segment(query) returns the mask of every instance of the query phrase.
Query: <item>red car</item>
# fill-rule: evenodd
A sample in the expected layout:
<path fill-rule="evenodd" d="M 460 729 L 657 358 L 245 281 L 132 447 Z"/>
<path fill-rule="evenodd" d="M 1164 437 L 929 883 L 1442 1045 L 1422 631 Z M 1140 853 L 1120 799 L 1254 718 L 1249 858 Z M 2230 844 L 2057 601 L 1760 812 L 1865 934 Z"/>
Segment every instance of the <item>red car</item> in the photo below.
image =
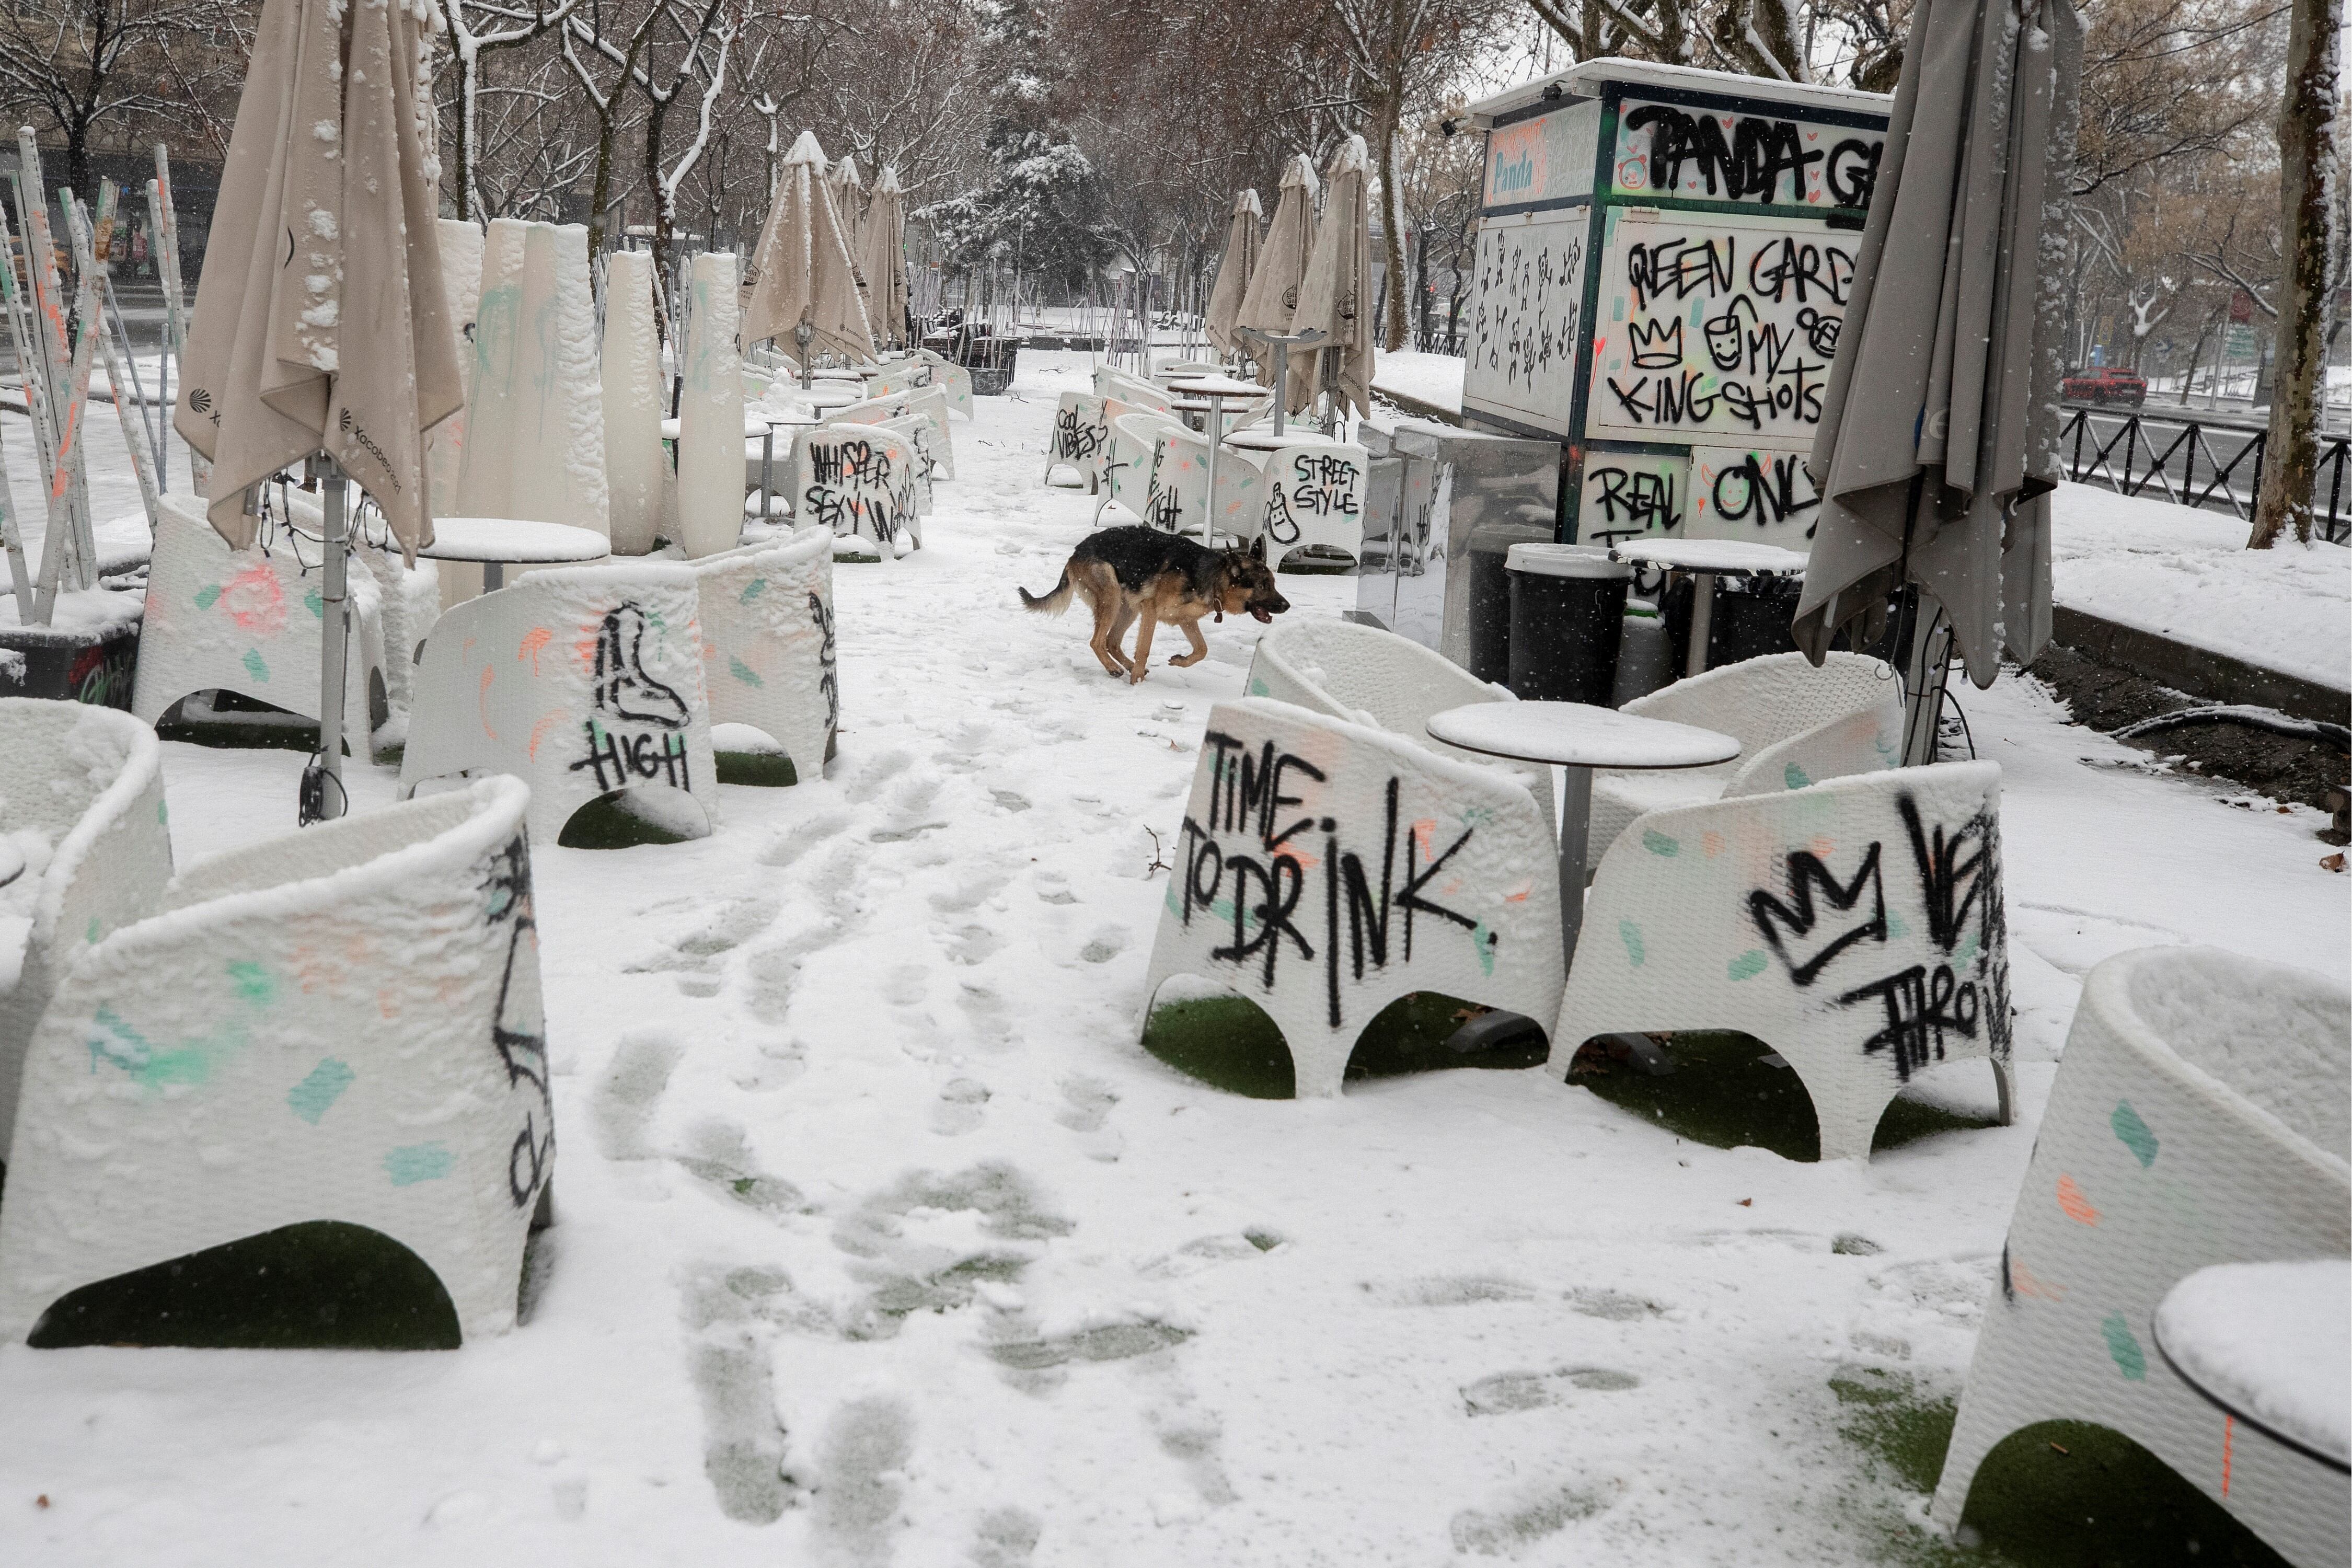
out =
<path fill-rule="evenodd" d="M 2147 394 L 2147 382 L 2136 372 L 2112 367 L 2104 367 L 2069 374 L 2062 383 L 2062 397 L 2071 401 L 2137 406 L 2144 403 Z"/>

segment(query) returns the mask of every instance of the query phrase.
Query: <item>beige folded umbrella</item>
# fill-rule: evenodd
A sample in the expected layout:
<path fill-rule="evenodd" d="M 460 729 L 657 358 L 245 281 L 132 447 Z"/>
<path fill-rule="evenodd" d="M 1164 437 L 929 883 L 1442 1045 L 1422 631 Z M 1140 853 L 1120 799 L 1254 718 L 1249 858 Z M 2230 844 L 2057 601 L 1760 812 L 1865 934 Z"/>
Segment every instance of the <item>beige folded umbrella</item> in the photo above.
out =
<path fill-rule="evenodd" d="M 742 346 L 774 337 L 800 363 L 805 378 L 814 354 L 829 352 L 862 363 L 875 358 L 874 342 L 846 231 L 823 174 L 825 160 L 814 133 L 803 131 L 786 155 L 758 247 L 752 257 L 748 297 L 740 327 Z"/>
<path fill-rule="evenodd" d="M 1324 210 L 1301 278 L 1298 302 L 1288 331 L 1294 334 L 1315 331 L 1327 334 L 1326 343 L 1293 352 L 1288 391 L 1293 413 L 1307 407 L 1318 393 L 1329 392 L 1337 408 L 1352 407 L 1359 416 L 1370 413 L 1370 378 L 1372 367 L 1372 310 L 1374 288 L 1369 237 L 1368 150 L 1362 136 L 1351 135 L 1344 140 L 1326 171 Z"/>
<path fill-rule="evenodd" d="M 2063 474 L 2056 420 L 2064 291 L 2047 286 L 2053 237 L 2063 233 L 2084 30 L 2070 0 L 1922 0 L 1916 8 L 1811 463 L 1822 500 L 1793 629 L 1800 647 L 1819 659 L 1841 626 L 1878 617 L 1890 594 L 1907 581 L 1927 597 L 1933 616 L 1916 636 L 1906 761 L 1931 761 L 1943 667 L 1941 621 L 1979 688 L 1994 680 L 2004 646 L 2020 660 L 2033 658 L 2051 633 L 2048 496 Z"/>
<path fill-rule="evenodd" d="M 173 427 L 212 463 L 207 510 L 215 528 L 236 548 L 251 543 L 257 523 L 242 510 L 247 489 L 322 448 L 377 502 L 406 555 L 432 540 L 423 433 L 463 405 L 461 375 L 444 296 L 434 188 L 418 128 L 431 120 L 429 101 L 420 106 L 416 71 L 422 26 L 410 9 L 389 5 L 345 5 L 331 0 L 265 0 L 210 232 Z"/>
<path fill-rule="evenodd" d="M 860 266 L 866 283 L 868 321 L 878 346 L 906 346 L 908 300 L 908 282 L 904 250 L 905 208 L 903 189 L 894 166 L 886 166 L 877 179 L 866 211 L 860 238 Z"/>
<path fill-rule="evenodd" d="M 855 162 L 854 154 L 845 153 L 828 168 L 824 177 L 854 258 L 859 254 L 859 240 L 862 234 L 867 202 L 866 194 Z"/>
<path fill-rule="evenodd" d="M 1206 334 L 1220 354 L 1228 357 L 1248 352 L 1233 332 L 1261 249 L 1263 212 L 1255 189 L 1243 189 L 1234 200 L 1228 238 L 1204 321 Z"/>
<path fill-rule="evenodd" d="M 1275 333 L 1289 333 L 1299 298 L 1299 285 L 1313 242 L 1317 178 L 1310 161 L 1303 153 L 1293 157 L 1283 177 L 1276 210 L 1235 321 L 1237 327 Z M 1257 378 L 1263 385 L 1274 385 L 1276 358 L 1260 344 L 1249 349 L 1259 363 Z"/>

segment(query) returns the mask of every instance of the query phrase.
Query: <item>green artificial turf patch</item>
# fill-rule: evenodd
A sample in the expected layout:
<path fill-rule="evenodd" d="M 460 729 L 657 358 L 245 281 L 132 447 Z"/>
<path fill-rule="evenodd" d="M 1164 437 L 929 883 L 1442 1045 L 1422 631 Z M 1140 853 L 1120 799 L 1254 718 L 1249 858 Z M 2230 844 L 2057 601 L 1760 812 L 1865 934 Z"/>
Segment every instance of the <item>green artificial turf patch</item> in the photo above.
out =
<path fill-rule="evenodd" d="M 1765 1063 L 1769 1047 L 1753 1037 L 1734 1033 L 1687 1031 L 1675 1034 L 1669 1048 L 1677 1070 L 1656 1078 L 1628 1066 L 1611 1063 L 1603 1071 L 1573 1075 L 1569 1080 L 1680 1137 L 1718 1148 L 1757 1145 L 1792 1161 L 1810 1162 L 1819 1159 L 1819 1126 L 1810 1097 L 1794 1069 Z M 1961 1114 L 1913 1097 L 1907 1090 L 1890 1103 L 1874 1133 L 1874 1150 L 1890 1149 L 1937 1133 L 1994 1126 L 1994 1119 Z"/>
<path fill-rule="evenodd" d="M 1168 1065 L 1222 1089 L 1252 1098 L 1286 1100 L 1296 1095 L 1292 1063 L 1278 1029 L 1261 1009 L 1239 996 L 1215 996 L 1172 1003 L 1154 1009 L 1144 1033 L 1143 1047 Z M 1445 1042 L 1465 1021 L 1459 1015 L 1474 1005 L 1433 993 L 1417 993 L 1392 1003 L 1366 1026 L 1350 1058 L 1346 1073 L 1349 1081 L 1465 1067 L 1520 1068 L 1542 1064 L 1548 1048 L 1538 1036 L 1529 1045 L 1465 1055 L 1452 1050 Z"/>
<path fill-rule="evenodd" d="M 2052 1422 L 2013 1433 L 1989 1454 L 1973 1481 L 1961 1531 L 1968 1546 L 1917 1529 L 1891 1509 L 1877 1520 L 1887 1562 L 1933 1568 L 2284 1568 L 2284 1560 L 2210 1498 L 2138 1445 L 2107 1428 L 2077 1422 Z M 1927 1396 L 1906 1373 L 1848 1369 L 1830 1381 L 1842 1408 L 1841 1432 L 1876 1460 L 1903 1489 L 1923 1496 L 1931 1493 L 1943 1465 L 1957 1414 L 1955 1400 Z"/>
<path fill-rule="evenodd" d="M 715 754 L 715 773 L 719 783 L 762 787 L 786 787 L 797 784 L 797 774 L 791 759 L 783 753 L 719 751 Z"/>
<path fill-rule="evenodd" d="M 583 805 L 567 820 L 557 839 L 560 847 L 592 849 L 613 849 L 686 842 L 686 837 L 629 809 L 628 791 L 617 791 Z"/>
<path fill-rule="evenodd" d="M 461 1341 L 457 1314 L 440 1281 L 418 1256 L 383 1234 L 358 1225 L 320 1221 L 298 1224 L 243 1238 L 84 1286 L 51 1303 L 28 1337 L 34 1348 L 117 1345 L 269 1349 L 455 1350 Z"/>

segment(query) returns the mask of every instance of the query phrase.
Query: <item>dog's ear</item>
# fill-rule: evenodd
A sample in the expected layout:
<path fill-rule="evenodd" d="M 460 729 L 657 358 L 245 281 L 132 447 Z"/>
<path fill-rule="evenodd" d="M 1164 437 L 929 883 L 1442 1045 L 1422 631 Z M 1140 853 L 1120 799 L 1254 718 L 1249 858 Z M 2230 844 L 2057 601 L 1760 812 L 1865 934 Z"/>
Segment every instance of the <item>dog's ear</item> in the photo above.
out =
<path fill-rule="evenodd" d="M 1262 563 L 1265 559 L 1265 537 L 1261 533 L 1251 541 L 1247 552 L 1250 558 Z"/>

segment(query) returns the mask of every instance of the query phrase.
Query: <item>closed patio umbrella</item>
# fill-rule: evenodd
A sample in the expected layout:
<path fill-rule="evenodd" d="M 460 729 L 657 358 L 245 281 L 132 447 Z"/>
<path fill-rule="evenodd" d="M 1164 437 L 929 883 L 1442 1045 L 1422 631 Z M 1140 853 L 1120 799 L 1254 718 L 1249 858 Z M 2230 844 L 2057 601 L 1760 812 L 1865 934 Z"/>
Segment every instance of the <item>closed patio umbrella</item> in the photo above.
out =
<path fill-rule="evenodd" d="M 1368 150 L 1362 136 L 1346 137 L 1326 171 L 1324 210 L 1303 273 L 1290 332 L 1322 331 L 1328 342 L 1293 353 L 1289 391 L 1293 412 L 1307 407 L 1318 393 L 1330 393 L 1335 409 L 1352 407 L 1360 416 L 1370 413 L 1370 377 L 1372 366 L 1372 302 L 1374 290 L 1369 235 Z"/>
<path fill-rule="evenodd" d="M 853 154 L 845 153 L 826 170 L 825 183 L 830 191 L 854 258 L 857 253 L 867 202 L 866 194 Z"/>
<path fill-rule="evenodd" d="M 886 165 L 877 179 L 865 213 L 858 250 L 860 268 L 866 284 L 868 323 L 877 347 L 907 347 L 908 282 L 904 249 L 905 207 L 903 188 L 894 165 Z"/>
<path fill-rule="evenodd" d="M 806 382 L 814 354 L 829 352 L 862 363 L 875 359 L 874 342 L 848 236 L 823 174 L 825 159 L 813 132 L 803 132 L 786 155 L 758 247 L 753 254 L 740 331 L 744 347 L 772 337 L 790 346 Z"/>
<path fill-rule="evenodd" d="M 211 464 L 207 515 L 233 548 L 248 547 L 258 526 L 243 503 L 247 489 L 316 452 L 328 458 L 320 755 L 305 779 L 304 817 L 341 815 L 341 758 L 347 626 L 344 475 L 375 500 L 406 558 L 433 538 L 423 433 L 463 405 L 462 380 L 444 295 L 435 191 L 420 127 L 431 124 L 430 101 L 420 101 L 416 71 L 425 11 L 394 5 L 341 5 L 333 0 L 265 0 L 214 216 L 173 426 Z"/>
<path fill-rule="evenodd" d="M 1255 189 L 1244 189 L 1235 196 L 1227 241 L 1204 321 L 1207 336 L 1222 356 L 1231 357 L 1246 351 L 1233 331 L 1261 249 L 1263 212 Z"/>
<path fill-rule="evenodd" d="M 1303 153 L 1293 157 L 1283 176 L 1276 209 L 1235 321 L 1235 327 L 1286 335 L 1299 300 L 1299 286 L 1312 245 L 1318 181 L 1310 160 Z M 1264 385 L 1273 386 L 1278 356 L 1256 344 L 1252 351 L 1259 364 L 1257 378 Z"/>
<path fill-rule="evenodd" d="M 1874 622 L 1890 594 L 1908 581 L 1924 598 L 1929 624 L 1914 629 L 1905 762 L 1931 762 L 1947 644 L 1956 644 L 1969 679 L 1981 689 L 1995 679 L 2002 650 L 2030 660 L 2050 637 L 2049 496 L 2062 474 L 2057 438 L 2063 292 L 2046 274 L 2063 230 L 2083 29 L 2070 0 L 1922 0 L 1916 8 L 1810 467 L 1823 498 L 1793 630 L 1800 647 L 1819 660 L 1842 626 Z"/>

